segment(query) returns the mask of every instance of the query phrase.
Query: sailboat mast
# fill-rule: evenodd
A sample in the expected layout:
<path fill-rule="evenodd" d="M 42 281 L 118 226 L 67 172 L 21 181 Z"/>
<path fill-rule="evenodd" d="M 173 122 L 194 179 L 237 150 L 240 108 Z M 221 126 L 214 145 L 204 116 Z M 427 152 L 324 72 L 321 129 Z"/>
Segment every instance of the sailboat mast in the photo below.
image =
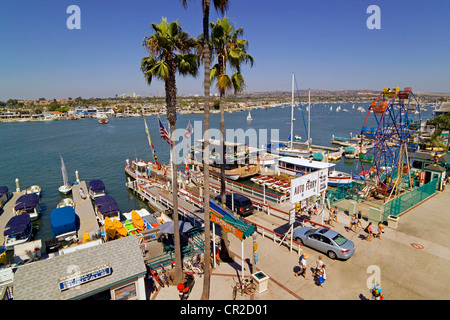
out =
<path fill-rule="evenodd" d="M 293 133 L 294 115 L 294 73 L 292 73 L 292 96 L 291 113 L 291 120 L 290 137 L 290 148 L 294 147 L 293 146 Z"/>
<path fill-rule="evenodd" d="M 310 133 L 310 113 L 311 109 L 310 98 L 310 88 L 308 91 L 309 102 L 308 105 L 308 147 L 311 148 Z"/>

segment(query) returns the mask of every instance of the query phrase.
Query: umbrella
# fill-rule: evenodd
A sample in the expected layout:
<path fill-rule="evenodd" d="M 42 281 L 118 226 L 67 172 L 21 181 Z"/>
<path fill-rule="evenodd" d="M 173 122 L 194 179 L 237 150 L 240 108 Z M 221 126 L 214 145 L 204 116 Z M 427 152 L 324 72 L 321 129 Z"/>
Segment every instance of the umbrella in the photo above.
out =
<path fill-rule="evenodd" d="M 173 221 L 169 221 L 160 226 L 159 229 L 161 233 L 174 234 L 174 223 Z M 183 233 L 187 232 L 193 228 L 193 227 L 190 222 L 179 221 L 179 229 L 181 233 Z"/>

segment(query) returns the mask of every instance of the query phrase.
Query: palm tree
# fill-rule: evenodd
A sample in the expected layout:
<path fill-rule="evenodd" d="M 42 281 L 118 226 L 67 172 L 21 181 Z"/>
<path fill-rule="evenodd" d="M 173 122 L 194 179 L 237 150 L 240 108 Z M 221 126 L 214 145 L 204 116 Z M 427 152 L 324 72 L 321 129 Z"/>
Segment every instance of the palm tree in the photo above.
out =
<path fill-rule="evenodd" d="M 204 173 L 204 192 L 203 192 L 205 199 L 204 204 L 205 244 L 205 269 L 202 296 L 201 295 L 202 300 L 209 300 L 210 292 L 210 287 L 211 265 L 209 257 L 211 253 L 210 217 L 209 200 L 209 118 L 209 114 L 210 74 L 211 54 L 209 46 L 209 24 L 210 0 L 202 0 L 202 11 L 203 15 L 202 19 L 203 23 L 203 33 L 204 37 L 203 48 L 204 78 L 203 87 L 204 85 L 204 153 L 203 163 Z M 228 8 L 229 0 L 212 0 L 216 11 L 220 11 L 223 16 Z M 187 7 L 187 0 L 182 0 L 183 7 Z"/>
<path fill-rule="evenodd" d="M 143 45 L 151 55 L 142 59 L 141 69 L 147 82 L 150 86 L 153 76 L 165 82 L 167 118 L 170 125 L 172 145 L 171 151 L 172 155 L 172 181 L 173 209 L 175 256 L 175 281 L 179 282 L 183 281 L 182 262 L 181 258 L 180 235 L 178 227 L 179 222 L 178 213 L 178 190 L 176 172 L 176 159 L 177 155 L 175 145 L 176 107 L 176 80 L 175 76 L 177 72 L 181 75 L 188 75 L 197 76 L 199 67 L 197 56 L 191 52 L 195 46 L 196 40 L 183 31 L 177 20 L 168 24 L 166 18 L 162 18 L 161 23 L 157 25 L 152 22 L 152 26 L 154 33 L 150 36 L 145 38 Z"/>
<path fill-rule="evenodd" d="M 242 63 L 250 62 L 252 67 L 254 61 L 253 57 L 247 53 L 248 40 L 238 38 L 243 35 L 243 28 L 235 29 L 230 23 L 229 18 L 225 17 L 222 19 L 217 19 L 217 23 L 211 23 L 211 44 L 216 62 L 211 69 L 210 78 L 211 81 L 216 80 L 216 86 L 220 94 L 220 120 L 221 142 L 222 161 L 221 168 L 221 191 L 222 203 L 225 203 L 226 198 L 225 183 L 225 146 L 224 142 L 225 136 L 224 109 L 224 102 L 225 94 L 233 89 L 235 94 L 243 91 L 245 87 L 245 82 L 241 72 L 241 67 Z M 227 62 L 234 72 L 230 77 L 227 73 Z"/>

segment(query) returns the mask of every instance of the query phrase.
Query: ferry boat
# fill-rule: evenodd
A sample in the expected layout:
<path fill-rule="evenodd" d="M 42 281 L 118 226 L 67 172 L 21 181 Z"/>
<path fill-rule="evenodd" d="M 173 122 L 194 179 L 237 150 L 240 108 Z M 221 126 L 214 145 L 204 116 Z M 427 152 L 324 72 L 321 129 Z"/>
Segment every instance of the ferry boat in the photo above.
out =
<path fill-rule="evenodd" d="M 225 175 L 227 179 L 234 180 L 249 178 L 260 173 L 260 161 L 258 161 L 258 149 L 241 143 L 229 142 L 225 141 Z M 219 148 L 220 148 L 220 141 L 211 139 L 209 143 L 210 149 L 209 165 L 210 171 L 220 175 L 221 163 Z M 195 145 L 191 149 L 192 164 L 196 165 L 203 169 L 203 160 L 204 140 L 197 140 Z"/>
<path fill-rule="evenodd" d="M 15 245 L 21 244 L 26 242 L 30 240 L 32 235 L 32 226 L 31 219 L 29 214 L 24 214 L 15 216 L 10 219 L 6 225 L 4 232 L 4 245 L 6 250 L 13 250 Z"/>
<path fill-rule="evenodd" d="M 13 209 L 13 213 L 16 215 L 28 214 L 30 217 L 31 221 L 37 220 L 39 216 L 39 212 L 40 208 L 39 203 L 39 197 L 40 196 L 35 193 L 28 193 L 30 194 L 25 194 L 19 197 L 16 201 L 15 206 Z"/>

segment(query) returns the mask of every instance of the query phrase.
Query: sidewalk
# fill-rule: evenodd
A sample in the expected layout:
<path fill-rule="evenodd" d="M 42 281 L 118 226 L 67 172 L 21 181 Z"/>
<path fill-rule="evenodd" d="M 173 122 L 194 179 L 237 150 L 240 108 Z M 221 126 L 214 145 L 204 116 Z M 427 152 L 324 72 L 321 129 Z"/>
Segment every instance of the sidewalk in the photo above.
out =
<path fill-rule="evenodd" d="M 296 250 L 290 252 L 288 247 L 261 235 L 257 237 L 259 261 L 256 265 L 256 271 L 263 270 L 270 278 L 267 292 L 257 293 L 252 297 L 238 295 L 237 300 L 312 300 L 357 300 L 370 298 L 367 283 L 376 276 L 373 270 L 379 270 L 379 276 L 385 297 L 389 300 L 442 299 L 450 299 L 450 289 L 447 285 L 450 279 L 450 247 L 447 234 L 450 227 L 450 217 L 447 213 L 450 206 L 450 190 L 449 188 L 402 215 L 399 220 L 399 229 L 386 228 L 381 240 L 373 239 L 369 242 L 365 240 L 366 233 L 359 228 L 356 233 L 352 231 L 346 231 L 350 218 L 341 212 L 338 217 L 338 221 L 332 229 L 337 231 L 355 243 L 357 249 L 353 257 L 346 261 L 330 260 L 326 255 L 306 247 L 302 247 L 303 252 L 309 252 L 307 263 L 309 269 L 315 265 L 315 261 L 320 255 L 327 266 L 327 280 L 322 288 L 317 286 L 312 279 L 310 269 L 306 275 L 310 280 L 294 276 L 294 268 L 298 266 L 298 254 Z M 237 280 L 237 275 L 241 276 L 241 241 L 230 235 L 230 249 L 235 256 L 234 264 L 222 263 L 212 271 L 210 296 L 210 300 L 232 300 L 232 288 Z M 161 300 L 178 300 L 176 285 L 158 290 L 150 299 Z M 195 276 L 195 284 L 188 300 L 200 300 L 203 284 L 203 277 Z M 253 242 L 252 238 L 244 240 L 244 249 L 245 259 L 251 260 Z M 287 222 L 275 217 L 269 217 L 267 224 L 272 230 L 280 227 Z M 244 276 L 250 276 L 250 266 L 245 262 Z M 413 242 L 419 244 L 423 249 L 412 247 Z M 254 216 L 260 221 L 263 217 Z M 364 228 L 368 222 L 363 221 Z M 328 219 L 328 211 L 324 218 Z"/>

